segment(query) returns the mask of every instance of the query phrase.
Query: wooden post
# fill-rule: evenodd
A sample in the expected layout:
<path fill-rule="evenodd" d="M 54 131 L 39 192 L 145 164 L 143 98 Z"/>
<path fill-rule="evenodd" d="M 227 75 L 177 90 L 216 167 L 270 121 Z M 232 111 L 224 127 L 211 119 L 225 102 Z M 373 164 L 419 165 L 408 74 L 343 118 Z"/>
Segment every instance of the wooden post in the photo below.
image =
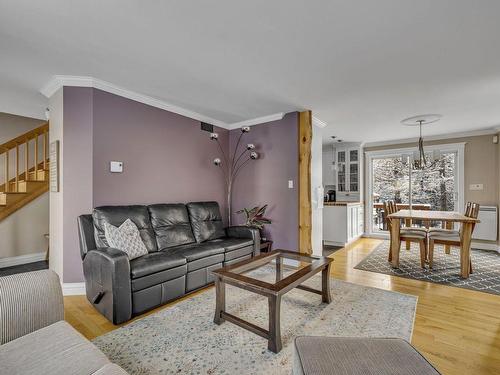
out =
<path fill-rule="evenodd" d="M 307 254 L 312 254 L 312 239 L 311 241 L 312 223 L 311 192 L 311 157 L 312 135 L 312 115 L 311 111 L 299 112 L 298 130 L 299 138 L 299 200 L 299 252 Z"/>
<path fill-rule="evenodd" d="M 35 155 L 34 156 L 34 171 L 35 181 L 39 180 L 38 179 L 38 172 L 39 154 L 38 156 L 39 150 L 39 144 L 38 140 L 39 136 L 40 135 L 36 134 L 34 140 L 35 138 L 35 147 L 34 151 Z"/>
<path fill-rule="evenodd" d="M 16 157 L 15 164 L 15 181 L 16 189 L 15 187 L 16 192 L 19 192 L 19 144 L 16 144 L 15 153 L 15 159 Z"/>
<path fill-rule="evenodd" d="M 453 223 L 449 221 L 446 221 L 445 224 L 445 228 L 451 230 L 453 227 Z M 451 246 L 449 245 L 445 245 L 445 252 L 446 254 L 450 254 L 451 250 Z"/>
<path fill-rule="evenodd" d="M 28 138 L 25 143 L 25 181 L 29 181 L 29 138 Z"/>
<path fill-rule="evenodd" d="M 460 257 L 461 269 L 460 276 L 463 278 L 468 278 L 470 273 L 471 264 L 470 263 L 470 251 L 471 239 L 472 235 L 473 223 L 468 222 L 464 222 L 462 225 L 461 240 Z"/>
<path fill-rule="evenodd" d="M 322 302 L 329 304 L 331 302 L 330 285 L 330 274 L 331 264 L 333 263 L 329 263 L 327 267 L 325 267 L 322 271 Z"/>
<path fill-rule="evenodd" d="M 215 279 L 216 301 L 216 306 L 214 318 L 214 323 L 219 325 L 224 322 L 224 318 L 222 318 L 221 313 L 225 311 L 226 302 L 225 301 L 225 284 L 220 276 L 216 276 Z"/>
<path fill-rule="evenodd" d="M 405 227 L 411 227 L 412 223 L 411 219 L 405 219 Z M 411 244 L 409 240 L 406 240 L 406 250 L 410 250 L 411 246 Z"/>
<path fill-rule="evenodd" d="M 5 153 L 5 167 L 4 165 L 5 171 L 5 192 L 9 192 L 10 191 L 9 184 L 9 150 L 7 149 Z"/>
<path fill-rule="evenodd" d="M 281 299 L 281 295 L 272 295 L 268 297 L 269 319 L 269 330 L 268 349 L 274 353 L 278 353 L 282 348 L 281 334 L 280 327 L 280 313 Z"/>
<path fill-rule="evenodd" d="M 400 220 L 398 219 L 391 219 L 391 249 L 392 255 L 391 264 L 393 268 L 399 268 L 399 262 L 400 240 Z"/>

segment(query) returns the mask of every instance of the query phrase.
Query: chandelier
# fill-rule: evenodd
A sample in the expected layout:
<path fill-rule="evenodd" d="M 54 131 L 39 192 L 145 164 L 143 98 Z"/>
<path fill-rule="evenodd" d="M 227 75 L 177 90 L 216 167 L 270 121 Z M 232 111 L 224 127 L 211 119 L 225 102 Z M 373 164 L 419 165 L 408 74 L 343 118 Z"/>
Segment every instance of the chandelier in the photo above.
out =
<path fill-rule="evenodd" d="M 440 120 L 442 116 L 438 114 L 427 114 L 423 115 L 420 115 L 407 118 L 401 121 L 402 125 L 413 126 L 419 126 L 419 138 L 417 146 L 417 150 L 414 154 L 412 158 L 412 165 L 414 169 L 418 169 L 422 170 L 426 168 L 431 166 L 428 162 L 425 154 L 423 137 L 422 134 L 422 125 L 430 124 L 436 122 Z M 434 154 L 434 162 L 439 159 L 439 155 Z"/>

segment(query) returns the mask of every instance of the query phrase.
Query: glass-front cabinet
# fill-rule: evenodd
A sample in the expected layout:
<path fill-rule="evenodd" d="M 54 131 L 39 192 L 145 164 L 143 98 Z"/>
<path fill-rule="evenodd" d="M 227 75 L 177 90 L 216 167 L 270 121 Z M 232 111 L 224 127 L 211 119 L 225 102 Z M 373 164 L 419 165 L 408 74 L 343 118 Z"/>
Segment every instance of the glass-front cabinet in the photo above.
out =
<path fill-rule="evenodd" d="M 359 192 L 360 152 L 360 148 L 350 148 L 348 149 L 337 149 L 337 191 L 342 192 Z"/>

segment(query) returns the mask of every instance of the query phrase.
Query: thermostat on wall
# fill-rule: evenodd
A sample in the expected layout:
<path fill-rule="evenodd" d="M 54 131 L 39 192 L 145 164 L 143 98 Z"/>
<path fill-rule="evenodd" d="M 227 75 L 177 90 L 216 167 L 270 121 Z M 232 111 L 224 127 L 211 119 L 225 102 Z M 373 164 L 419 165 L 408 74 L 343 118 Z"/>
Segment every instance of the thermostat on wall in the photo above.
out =
<path fill-rule="evenodd" d="M 111 161 L 110 164 L 110 172 L 115 173 L 122 173 L 123 171 L 123 162 L 119 161 Z"/>

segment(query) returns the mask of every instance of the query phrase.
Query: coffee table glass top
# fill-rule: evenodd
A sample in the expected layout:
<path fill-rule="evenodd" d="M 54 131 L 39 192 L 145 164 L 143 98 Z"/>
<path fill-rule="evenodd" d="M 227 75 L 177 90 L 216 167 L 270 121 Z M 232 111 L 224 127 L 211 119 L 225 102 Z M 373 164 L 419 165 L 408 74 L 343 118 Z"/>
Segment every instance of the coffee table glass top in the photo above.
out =
<path fill-rule="evenodd" d="M 265 253 L 253 258 L 213 271 L 213 273 L 221 276 L 227 279 L 232 279 L 272 290 L 279 290 L 285 287 L 291 282 L 314 269 L 318 269 L 326 264 L 330 263 L 332 259 L 324 257 L 311 256 L 285 250 L 275 250 L 268 253 Z"/>

